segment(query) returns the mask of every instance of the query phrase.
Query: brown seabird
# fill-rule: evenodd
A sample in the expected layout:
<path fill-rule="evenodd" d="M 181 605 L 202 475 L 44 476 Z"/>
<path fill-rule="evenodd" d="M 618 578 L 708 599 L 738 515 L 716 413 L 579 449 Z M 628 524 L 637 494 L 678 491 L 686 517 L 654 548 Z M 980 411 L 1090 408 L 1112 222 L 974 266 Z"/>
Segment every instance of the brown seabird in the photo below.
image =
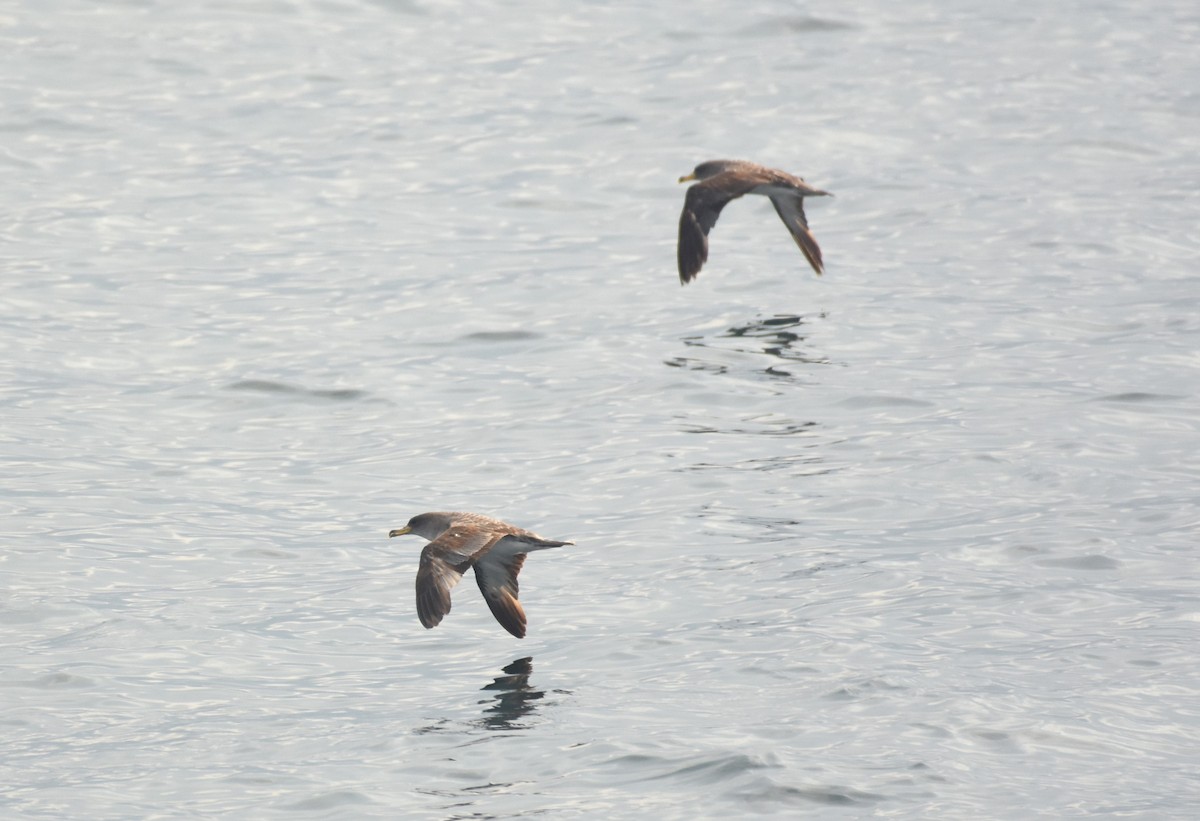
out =
<path fill-rule="evenodd" d="M 534 533 L 481 514 L 465 512 L 428 512 L 412 517 L 404 527 L 391 530 L 388 538 L 413 533 L 430 540 L 422 551 L 416 579 L 416 600 L 419 619 L 426 628 L 434 628 L 451 609 L 450 592 L 469 568 L 474 567 L 476 581 L 494 617 L 512 635 L 523 639 L 526 631 L 526 616 L 518 598 L 518 576 L 528 552 L 574 544 L 573 542 L 548 540 Z"/>
<path fill-rule="evenodd" d="M 685 285 L 697 276 L 708 256 L 708 234 L 715 224 L 723 207 L 732 200 L 747 194 L 760 194 L 768 197 L 798 246 L 817 274 L 822 274 L 823 266 L 820 248 L 809 230 L 803 207 L 803 198 L 807 196 L 833 196 L 827 192 L 813 188 L 799 178 L 778 170 L 741 160 L 713 160 L 699 164 L 691 174 L 681 177 L 678 182 L 698 181 L 687 189 L 684 206 L 680 218 L 678 249 L 678 266 L 681 283 Z"/>

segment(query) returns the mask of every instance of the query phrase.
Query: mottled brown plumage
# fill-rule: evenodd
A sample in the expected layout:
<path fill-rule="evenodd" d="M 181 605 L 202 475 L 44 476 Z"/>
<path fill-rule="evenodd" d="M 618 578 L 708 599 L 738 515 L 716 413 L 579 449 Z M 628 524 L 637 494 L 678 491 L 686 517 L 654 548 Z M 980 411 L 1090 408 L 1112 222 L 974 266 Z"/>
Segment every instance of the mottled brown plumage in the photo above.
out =
<path fill-rule="evenodd" d="M 526 631 L 526 617 L 518 598 L 518 576 L 528 552 L 573 544 L 572 542 L 547 540 L 532 532 L 480 514 L 461 512 L 431 512 L 414 516 L 404 527 L 390 531 L 389 537 L 414 533 L 430 540 L 422 551 L 416 579 L 416 600 L 419 619 L 427 629 L 436 626 L 451 609 L 450 592 L 469 568 L 474 568 L 477 584 L 496 620 L 512 635 L 523 639 Z"/>
<path fill-rule="evenodd" d="M 747 194 L 757 194 L 767 196 L 803 254 L 818 275 L 824 270 L 820 248 L 809 230 L 803 207 L 803 198 L 807 196 L 832 196 L 827 192 L 813 188 L 799 178 L 778 170 L 739 160 L 713 160 L 699 164 L 691 174 L 680 178 L 680 183 L 695 180 L 696 184 L 688 188 L 680 219 L 677 255 L 681 284 L 686 284 L 697 276 L 708 257 L 708 234 L 715 224 L 723 207 L 732 200 Z"/>

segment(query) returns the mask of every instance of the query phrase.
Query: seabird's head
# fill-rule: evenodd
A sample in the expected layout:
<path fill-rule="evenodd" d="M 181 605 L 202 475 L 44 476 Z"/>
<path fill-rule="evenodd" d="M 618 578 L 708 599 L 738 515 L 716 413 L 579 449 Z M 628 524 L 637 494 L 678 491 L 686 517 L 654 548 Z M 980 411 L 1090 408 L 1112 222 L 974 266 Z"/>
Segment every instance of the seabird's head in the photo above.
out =
<path fill-rule="evenodd" d="M 429 540 L 437 539 L 450 525 L 449 517 L 442 513 L 424 513 L 412 517 L 404 527 L 391 530 L 389 534 L 389 538 L 413 533 Z"/>
<path fill-rule="evenodd" d="M 712 160 L 698 164 L 691 174 L 679 178 L 679 183 L 694 181 L 704 181 L 740 164 L 740 161 L 732 160 Z"/>

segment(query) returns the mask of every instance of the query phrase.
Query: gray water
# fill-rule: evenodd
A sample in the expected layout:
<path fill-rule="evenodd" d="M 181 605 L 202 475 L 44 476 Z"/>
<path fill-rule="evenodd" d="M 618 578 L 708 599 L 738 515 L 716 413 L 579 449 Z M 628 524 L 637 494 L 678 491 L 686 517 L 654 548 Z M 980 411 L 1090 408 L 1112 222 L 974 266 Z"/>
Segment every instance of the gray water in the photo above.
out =
<path fill-rule="evenodd" d="M 4 818 L 940 818 L 1193 818 L 1200 796 L 1200 604 L 1196 550 L 1200 511 L 1200 230 L 1200 17 L 1193 3 L 726 3 L 140 2 L 50 2 L 0 6 L 0 348 L 3 377 L 0 816 Z M 443 625 L 426 632 L 416 620 L 411 587 L 422 540 L 386 538 L 414 513 L 438 509 L 483 511 L 577 546 L 532 555 L 521 576 L 530 636 L 519 642 L 500 630 L 468 579 Z M 738 200 L 723 213 L 700 279 L 680 289 L 673 262 L 682 175 L 701 159 L 739 156 L 787 169 L 836 194 L 807 208 L 829 269 L 816 279 L 764 200 Z"/>

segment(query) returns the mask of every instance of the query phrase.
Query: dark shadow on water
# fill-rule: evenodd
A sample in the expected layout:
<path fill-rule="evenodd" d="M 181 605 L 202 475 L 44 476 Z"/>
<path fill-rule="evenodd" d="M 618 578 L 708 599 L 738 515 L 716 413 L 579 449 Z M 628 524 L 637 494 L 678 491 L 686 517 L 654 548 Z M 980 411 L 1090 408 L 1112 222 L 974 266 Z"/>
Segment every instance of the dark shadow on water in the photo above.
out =
<path fill-rule="evenodd" d="M 761 371 L 771 377 L 792 378 L 798 366 L 827 365 L 831 361 L 826 357 L 806 353 L 802 348 L 807 337 L 801 330 L 808 322 L 800 315 L 785 314 L 756 318 L 747 324 L 731 327 L 715 337 L 693 336 L 683 338 L 684 345 L 695 348 L 771 357 L 774 361 L 769 362 Z M 719 362 L 700 356 L 681 356 L 664 361 L 667 366 L 722 374 L 731 371 L 730 361 Z"/>
<path fill-rule="evenodd" d="M 1087 401 L 1096 402 L 1124 403 L 1135 404 L 1155 404 L 1176 401 L 1187 398 L 1183 395 L 1164 394 L 1141 392 L 1125 392 L 1127 393 L 1111 394 L 1092 398 Z"/>
<path fill-rule="evenodd" d="M 545 692 L 530 685 L 529 681 L 532 670 L 532 656 L 515 660 L 501 669 L 503 674 L 481 689 L 495 694 L 479 702 L 484 705 L 482 724 L 488 729 L 501 730 L 524 729 L 527 725 L 522 721 L 534 712 L 537 702 L 545 696 Z"/>
<path fill-rule="evenodd" d="M 502 668 L 501 673 L 479 689 L 489 696 L 475 702 L 482 707 L 482 717 L 463 719 L 441 718 L 414 728 L 414 732 L 421 735 L 437 733 L 465 734 L 467 738 L 478 738 L 480 731 L 517 731 L 531 729 L 539 702 L 546 697 L 547 691 L 532 685 L 530 679 L 533 670 L 532 657 L 524 657 L 513 661 Z M 570 695 L 570 690 L 555 689 L 549 692 L 560 695 Z"/>
<path fill-rule="evenodd" d="M 510 331 L 484 332 L 475 332 L 458 337 L 457 342 L 491 343 L 517 342 L 542 339 L 543 335 L 539 333 L 522 330 L 514 330 Z"/>
<path fill-rule="evenodd" d="M 369 392 L 356 389 L 316 389 L 268 380 L 251 379 L 238 381 L 226 386 L 227 390 L 235 391 L 273 394 L 322 400 L 341 401 L 351 401 L 365 399 L 371 396 Z"/>
<path fill-rule="evenodd" d="M 756 426 L 717 427 L 712 425 L 693 423 L 685 424 L 681 429 L 684 433 L 701 434 L 746 434 L 768 436 L 794 436 L 810 434 L 818 427 L 818 423 L 814 421 L 799 422 L 777 421 L 771 420 L 775 423 Z"/>
<path fill-rule="evenodd" d="M 783 379 L 794 385 L 799 378 L 813 379 L 813 367 L 833 364 L 829 358 L 805 351 L 807 336 L 802 327 L 810 323 L 802 315 L 780 314 L 770 316 L 760 316 L 748 323 L 731 327 L 715 335 L 682 337 L 682 341 L 698 355 L 665 360 L 667 366 L 718 374 L 731 374 L 738 377 L 767 378 L 772 385 Z M 818 422 L 773 414 L 747 414 L 732 424 L 728 418 L 710 418 L 690 410 L 680 415 L 683 432 L 697 434 L 746 434 L 779 437 L 809 437 L 817 431 Z M 771 469 L 772 465 L 758 465 L 753 469 Z M 791 389 L 780 384 L 779 390 Z"/>
<path fill-rule="evenodd" d="M 676 468 L 675 472 L 732 471 L 782 472 L 794 477 L 809 477 L 833 474 L 837 469 L 825 466 L 825 458 L 819 455 L 795 454 L 786 455 L 747 459 L 740 461 L 723 463 L 709 462 L 700 462 Z"/>
<path fill-rule="evenodd" d="M 735 32 L 741 37 L 769 37 L 792 36 L 800 34 L 816 34 L 856 29 L 855 25 L 830 18 L 801 15 L 773 17 L 743 28 Z"/>

